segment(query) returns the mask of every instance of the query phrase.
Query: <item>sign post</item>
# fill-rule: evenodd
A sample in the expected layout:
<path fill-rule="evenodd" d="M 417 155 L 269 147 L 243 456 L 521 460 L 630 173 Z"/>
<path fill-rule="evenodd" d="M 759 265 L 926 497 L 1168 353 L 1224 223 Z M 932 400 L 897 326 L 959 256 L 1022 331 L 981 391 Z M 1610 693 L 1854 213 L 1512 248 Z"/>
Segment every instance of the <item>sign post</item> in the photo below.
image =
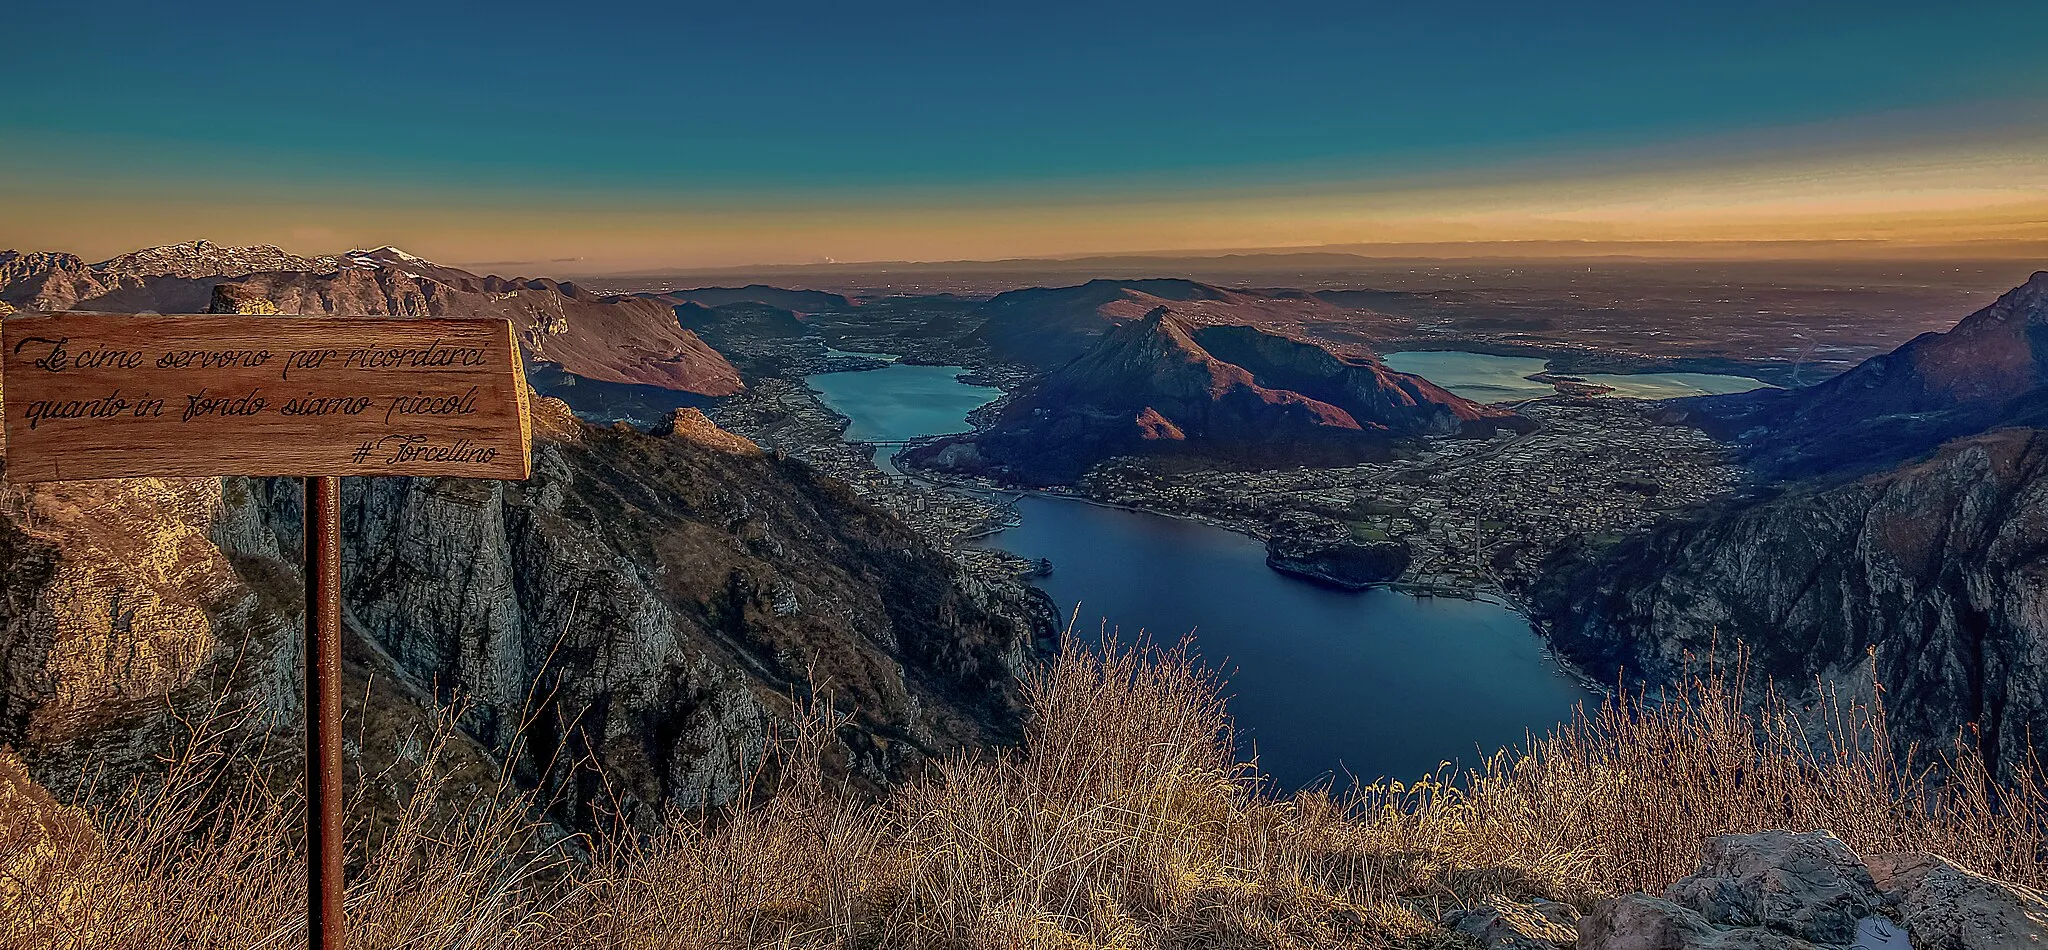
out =
<path fill-rule="evenodd" d="M 345 942 L 343 800 L 341 710 L 339 478 L 332 476 L 303 477 L 303 548 L 307 794 L 308 942 L 311 950 L 342 950 Z"/>
<path fill-rule="evenodd" d="M 525 479 L 530 469 L 530 420 L 516 343 L 506 320 L 191 315 L 17 315 L 0 322 L 0 395 L 4 395 L 7 480 L 28 481 L 159 476 L 300 475 L 304 489 L 305 666 L 308 890 L 308 946 L 313 950 L 341 950 L 344 943 L 341 718 L 340 490 L 341 475 L 417 475 Z"/>

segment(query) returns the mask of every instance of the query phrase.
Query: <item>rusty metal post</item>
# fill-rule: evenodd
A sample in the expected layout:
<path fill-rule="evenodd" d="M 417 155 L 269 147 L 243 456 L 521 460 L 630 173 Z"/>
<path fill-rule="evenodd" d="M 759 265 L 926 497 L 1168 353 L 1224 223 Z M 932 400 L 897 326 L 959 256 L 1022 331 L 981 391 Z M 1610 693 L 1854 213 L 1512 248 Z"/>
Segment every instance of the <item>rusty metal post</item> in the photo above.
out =
<path fill-rule="evenodd" d="M 340 498 L 338 477 L 304 477 L 305 658 L 308 886 L 308 946 L 313 950 L 342 950 L 344 943 L 343 869 L 340 599 Z"/>

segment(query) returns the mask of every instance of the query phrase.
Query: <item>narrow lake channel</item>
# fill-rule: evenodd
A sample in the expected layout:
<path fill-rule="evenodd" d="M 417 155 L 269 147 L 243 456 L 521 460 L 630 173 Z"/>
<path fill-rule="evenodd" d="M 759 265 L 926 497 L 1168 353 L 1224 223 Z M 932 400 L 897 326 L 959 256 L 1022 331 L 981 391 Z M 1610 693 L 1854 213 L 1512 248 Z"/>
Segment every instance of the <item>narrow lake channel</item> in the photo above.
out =
<path fill-rule="evenodd" d="M 1420 597 L 1385 589 L 1351 592 L 1333 590 L 1276 573 L 1265 566 L 1263 545 L 1252 538 L 1199 522 L 1115 509 L 1066 498 L 1027 496 L 1017 502 L 1022 523 L 980 542 L 1021 556 L 1050 559 L 1054 572 L 1038 582 L 1067 615 L 1078 609 L 1077 635 L 1093 638 L 1109 628 L 1129 640 L 1141 630 L 1168 644 L 1190 634 L 1203 660 L 1228 675 L 1226 692 L 1247 753 L 1281 786 L 1295 789 L 1322 778 L 1414 781 L 1446 762 L 1466 765 L 1559 722 L 1591 695 L 1551 661 L 1525 617 L 1489 601 Z M 997 392 L 958 383 L 959 368 L 894 365 L 882 369 L 814 375 L 806 381 L 830 407 L 854 420 L 849 439 L 881 441 L 968 430 L 965 415 Z"/>

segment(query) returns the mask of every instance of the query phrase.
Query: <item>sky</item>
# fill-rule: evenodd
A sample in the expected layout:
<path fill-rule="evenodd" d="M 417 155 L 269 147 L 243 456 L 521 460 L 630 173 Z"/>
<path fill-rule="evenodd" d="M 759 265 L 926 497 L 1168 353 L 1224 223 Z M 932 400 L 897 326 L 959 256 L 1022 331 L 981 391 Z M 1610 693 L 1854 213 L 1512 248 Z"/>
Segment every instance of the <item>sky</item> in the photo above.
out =
<path fill-rule="evenodd" d="M 201 238 L 317 252 L 390 244 L 448 263 L 518 265 L 564 274 L 827 260 L 936 260 L 1428 242 L 1868 241 L 1897 249 L 1975 241 L 2048 241 L 2048 4 L 2037 2 L 1466 2 L 885 4 L 787 3 L 183 4 L 117 1 L 30 4 L 9 13 L 10 51 L 0 62 L 0 247 L 68 250 L 96 260 L 135 247 Z"/>

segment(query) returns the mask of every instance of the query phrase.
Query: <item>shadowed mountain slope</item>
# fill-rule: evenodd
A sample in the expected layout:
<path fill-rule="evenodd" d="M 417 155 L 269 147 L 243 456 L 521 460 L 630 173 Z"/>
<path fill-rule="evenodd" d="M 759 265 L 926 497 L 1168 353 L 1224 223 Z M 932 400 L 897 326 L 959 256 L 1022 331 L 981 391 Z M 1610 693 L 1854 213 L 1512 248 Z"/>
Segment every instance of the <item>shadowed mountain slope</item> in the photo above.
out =
<path fill-rule="evenodd" d="M 1928 333 L 1818 385 L 1796 390 L 1765 389 L 1733 396 L 1698 398 L 1678 404 L 1686 419 L 1740 443 L 1757 471 L 1771 477 L 1795 477 L 1846 468 L 1865 470 L 1925 453 L 1945 440 L 2002 425 L 2048 423 L 2048 272 L 2041 272 L 1944 333 Z"/>
<path fill-rule="evenodd" d="M 1758 692 L 1771 680 L 1782 690 L 1811 692 L 1816 680 L 1856 692 L 1877 684 L 1898 717 L 1898 742 L 1940 746 L 1962 736 L 1996 766 L 2009 769 L 2030 753 L 2048 753 L 2048 429 L 2048 274 L 2043 272 L 1945 333 L 1929 333 L 1813 388 L 1681 401 L 1678 411 L 1713 430 L 1733 434 L 1761 476 L 1786 481 L 1768 498 L 1739 502 L 1614 544 L 1584 543 L 1547 563 L 1531 599 L 1561 652 L 1605 680 L 1624 672 L 1664 684 L 1683 678 L 1688 663 L 1747 669 Z"/>

